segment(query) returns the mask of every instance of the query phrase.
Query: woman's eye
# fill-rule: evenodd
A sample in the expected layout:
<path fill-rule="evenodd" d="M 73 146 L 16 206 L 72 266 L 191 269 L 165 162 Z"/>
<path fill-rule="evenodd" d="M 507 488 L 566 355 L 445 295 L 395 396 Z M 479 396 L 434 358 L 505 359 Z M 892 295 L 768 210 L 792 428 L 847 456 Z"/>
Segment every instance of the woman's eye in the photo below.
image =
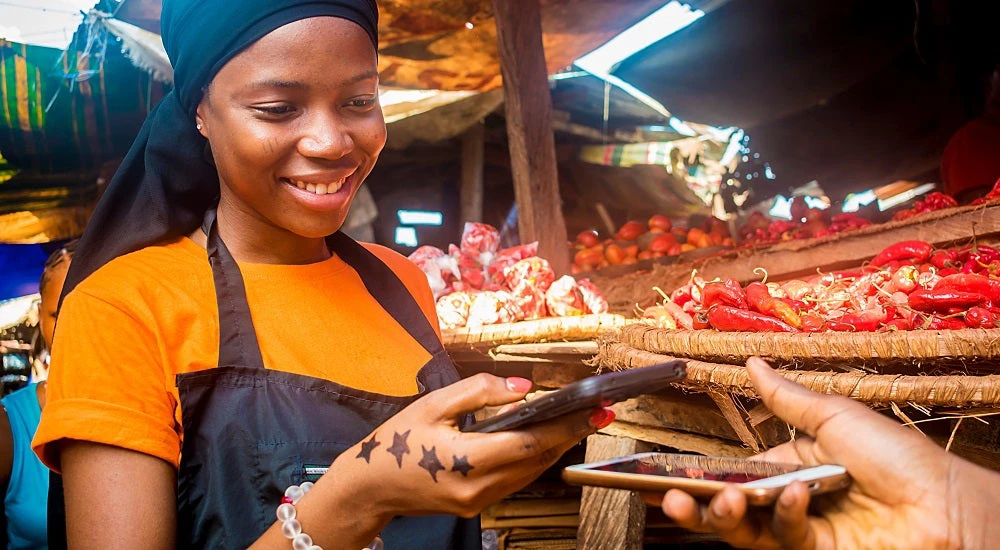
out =
<path fill-rule="evenodd" d="M 348 106 L 355 108 L 367 108 L 371 107 L 375 105 L 377 101 L 377 97 L 373 96 L 372 97 L 358 98 L 353 99 L 348 102 Z"/>
<path fill-rule="evenodd" d="M 293 106 L 289 105 L 271 105 L 267 106 L 254 106 L 253 109 L 263 114 L 273 116 L 278 116 L 290 114 L 295 110 Z"/>

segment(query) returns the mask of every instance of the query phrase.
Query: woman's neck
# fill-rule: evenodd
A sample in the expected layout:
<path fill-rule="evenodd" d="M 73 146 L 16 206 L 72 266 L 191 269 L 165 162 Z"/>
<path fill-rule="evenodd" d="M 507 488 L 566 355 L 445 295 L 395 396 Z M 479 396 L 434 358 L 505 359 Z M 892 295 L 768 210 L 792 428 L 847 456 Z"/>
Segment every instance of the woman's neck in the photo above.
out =
<path fill-rule="evenodd" d="M 319 262 L 328 259 L 331 255 L 324 238 L 310 238 L 301 236 L 274 225 L 254 212 L 250 212 L 228 201 L 223 197 L 218 207 L 216 226 L 220 236 L 235 260 L 243 262 L 275 264 L 301 265 Z M 199 229 L 196 233 L 201 238 L 195 238 L 196 242 L 204 245 L 207 239 Z"/>

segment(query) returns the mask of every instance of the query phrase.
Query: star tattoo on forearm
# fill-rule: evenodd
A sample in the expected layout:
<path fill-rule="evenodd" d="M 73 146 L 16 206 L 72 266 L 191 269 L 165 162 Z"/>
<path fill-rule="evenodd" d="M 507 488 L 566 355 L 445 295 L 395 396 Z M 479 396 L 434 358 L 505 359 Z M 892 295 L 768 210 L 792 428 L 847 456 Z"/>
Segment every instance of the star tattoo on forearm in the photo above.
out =
<path fill-rule="evenodd" d="M 458 457 L 457 455 L 453 455 L 453 466 L 451 470 L 453 472 L 458 472 L 464 477 L 468 477 L 468 472 L 475 468 L 469 464 L 468 460 L 468 456 Z"/>
<path fill-rule="evenodd" d="M 388 453 L 393 455 L 396 459 L 400 469 L 402 466 L 403 455 L 411 453 L 407 441 L 407 439 L 411 432 L 411 430 L 407 430 L 405 433 L 401 434 L 397 432 L 394 433 L 392 446 L 386 449 Z"/>
<path fill-rule="evenodd" d="M 370 464 L 371 459 L 371 455 L 375 448 L 376 448 L 382 444 L 376 440 L 376 434 L 373 434 L 370 440 L 363 442 L 359 453 L 355 458 L 363 458 L 366 462 Z"/>
<path fill-rule="evenodd" d="M 421 445 L 423 457 L 418 465 L 428 471 L 435 482 L 437 482 L 437 473 L 445 468 L 436 455 L 436 447 L 432 447 L 429 451 L 425 446 Z"/>

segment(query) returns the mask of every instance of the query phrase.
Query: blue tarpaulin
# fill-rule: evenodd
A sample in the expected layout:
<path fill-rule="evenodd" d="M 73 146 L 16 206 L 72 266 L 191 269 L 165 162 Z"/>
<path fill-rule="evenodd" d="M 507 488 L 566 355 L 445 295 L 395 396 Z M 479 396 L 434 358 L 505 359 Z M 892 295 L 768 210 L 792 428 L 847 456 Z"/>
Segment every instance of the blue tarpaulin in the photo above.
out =
<path fill-rule="evenodd" d="M 44 267 L 45 262 L 49 254 L 48 250 L 58 246 L 54 244 L 44 246 L 36 244 L 25 245 L 17 244 L 0 244 L 0 301 L 16 298 L 33 294 L 38 292 L 38 283 Z"/>

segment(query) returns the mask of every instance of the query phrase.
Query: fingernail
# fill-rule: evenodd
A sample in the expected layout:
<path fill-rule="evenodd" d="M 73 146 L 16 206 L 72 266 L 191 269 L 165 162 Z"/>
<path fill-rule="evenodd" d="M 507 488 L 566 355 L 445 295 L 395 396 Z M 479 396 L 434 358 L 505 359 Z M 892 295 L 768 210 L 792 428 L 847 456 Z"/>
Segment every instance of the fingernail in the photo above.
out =
<path fill-rule="evenodd" d="M 508 377 L 506 380 L 506 385 L 510 391 L 518 393 L 527 393 L 532 387 L 532 382 L 527 379 L 519 377 Z"/>
<path fill-rule="evenodd" d="M 722 499 L 718 499 L 712 503 L 711 510 L 714 515 L 720 518 L 726 516 L 729 512 L 729 505 Z"/>
<path fill-rule="evenodd" d="M 747 366 L 753 365 L 757 367 L 770 367 L 764 360 L 759 357 L 753 356 L 755 357 L 750 357 L 747 361 Z"/>
<path fill-rule="evenodd" d="M 790 491 L 786 488 L 782 493 L 779 498 L 779 503 L 782 507 L 789 508 L 795 505 L 795 495 Z"/>
<path fill-rule="evenodd" d="M 589 420 L 591 426 L 596 429 L 601 429 L 606 427 L 612 423 L 615 418 L 615 414 L 612 410 L 602 408 L 593 412 Z"/>

